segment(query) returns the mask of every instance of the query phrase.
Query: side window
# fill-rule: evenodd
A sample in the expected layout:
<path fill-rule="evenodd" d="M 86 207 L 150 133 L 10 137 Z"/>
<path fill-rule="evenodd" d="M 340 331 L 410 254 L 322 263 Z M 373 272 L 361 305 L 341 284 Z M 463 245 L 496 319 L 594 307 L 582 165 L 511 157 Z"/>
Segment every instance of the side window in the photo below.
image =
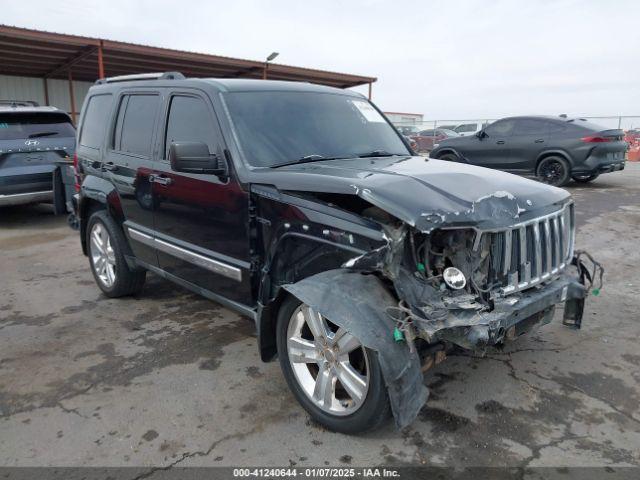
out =
<path fill-rule="evenodd" d="M 89 100 L 86 107 L 86 111 L 84 115 L 79 143 L 84 146 L 97 149 L 101 147 L 105 134 L 107 122 L 110 111 L 112 96 L 111 94 L 93 95 Z"/>
<path fill-rule="evenodd" d="M 514 135 L 541 135 L 547 132 L 547 122 L 542 120 L 534 119 L 518 119 L 515 123 Z"/>
<path fill-rule="evenodd" d="M 562 122 L 550 121 L 552 122 L 547 122 L 547 133 L 551 135 L 557 134 L 561 133 L 565 131 L 567 127 L 566 123 Z"/>
<path fill-rule="evenodd" d="M 498 121 L 492 124 L 485 129 L 485 132 L 490 136 L 508 136 L 512 134 L 514 128 L 515 120 L 501 120 L 503 121 Z"/>
<path fill-rule="evenodd" d="M 130 153 L 147 157 L 151 157 L 152 139 L 156 117 L 160 101 L 160 96 L 153 94 L 133 94 L 122 97 L 119 107 L 113 142 L 113 149 L 125 153 Z"/>
<path fill-rule="evenodd" d="M 165 158 L 167 158 L 169 149 L 171 143 L 181 141 L 203 142 L 208 145 L 210 153 L 214 153 L 216 149 L 215 134 L 216 130 L 212 117 L 205 101 L 201 98 L 181 95 L 175 95 L 171 99 L 167 121 L 165 144 Z"/>

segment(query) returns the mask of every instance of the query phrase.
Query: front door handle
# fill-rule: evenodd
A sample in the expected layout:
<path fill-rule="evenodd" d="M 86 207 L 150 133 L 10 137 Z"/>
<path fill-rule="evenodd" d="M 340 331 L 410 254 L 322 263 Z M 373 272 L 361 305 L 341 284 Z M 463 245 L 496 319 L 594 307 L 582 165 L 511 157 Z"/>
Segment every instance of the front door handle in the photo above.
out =
<path fill-rule="evenodd" d="M 103 170 L 114 171 L 118 169 L 118 166 L 116 165 L 112 162 L 108 162 L 101 165 Z"/>
<path fill-rule="evenodd" d="M 505 141 L 503 140 L 498 140 L 496 143 L 496 144 L 501 145 L 505 144 Z"/>
<path fill-rule="evenodd" d="M 533 141 L 535 142 L 533 143 L 544 143 L 544 139 L 537 139 Z"/>
<path fill-rule="evenodd" d="M 166 186 L 170 185 L 173 182 L 171 178 L 163 176 L 154 175 L 150 175 L 149 177 L 149 181 L 153 183 L 157 183 Z"/>

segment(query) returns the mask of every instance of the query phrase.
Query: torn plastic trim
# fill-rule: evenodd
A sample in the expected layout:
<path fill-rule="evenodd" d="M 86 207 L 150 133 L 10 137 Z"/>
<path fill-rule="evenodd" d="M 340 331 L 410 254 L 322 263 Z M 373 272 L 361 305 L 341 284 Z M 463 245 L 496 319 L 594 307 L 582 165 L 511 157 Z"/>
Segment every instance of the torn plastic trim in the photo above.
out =
<path fill-rule="evenodd" d="M 396 300 L 377 276 L 341 269 L 320 272 L 293 284 L 286 284 L 281 286 L 301 301 L 314 309 L 333 323 L 343 328 L 356 337 L 364 346 L 377 352 L 378 358 L 389 396 L 392 411 L 397 427 L 402 428 L 408 425 L 415 419 L 428 397 L 428 389 L 424 386 L 419 357 L 416 351 L 412 352 L 403 344 L 396 343 L 393 334 L 395 326 L 393 321 L 386 313 L 386 308 L 397 304 Z"/>

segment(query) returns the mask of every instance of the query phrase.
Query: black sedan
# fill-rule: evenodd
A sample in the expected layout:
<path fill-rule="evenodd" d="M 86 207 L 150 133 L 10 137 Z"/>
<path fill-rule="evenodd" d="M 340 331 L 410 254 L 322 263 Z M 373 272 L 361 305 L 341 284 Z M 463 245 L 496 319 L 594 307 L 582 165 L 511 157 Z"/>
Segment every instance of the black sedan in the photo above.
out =
<path fill-rule="evenodd" d="M 563 186 L 572 178 L 578 182 L 590 182 L 601 174 L 624 169 L 627 144 L 624 140 L 624 132 L 619 129 L 607 129 L 580 118 L 540 116 L 523 116 L 506 118 L 496 121 L 474 135 L 445 139 L 438 144 L 431 153 L 430 157 L 452 161 L 461 162 L 522 174 L 532 174 L 545 183 L 557 186 Z"/>

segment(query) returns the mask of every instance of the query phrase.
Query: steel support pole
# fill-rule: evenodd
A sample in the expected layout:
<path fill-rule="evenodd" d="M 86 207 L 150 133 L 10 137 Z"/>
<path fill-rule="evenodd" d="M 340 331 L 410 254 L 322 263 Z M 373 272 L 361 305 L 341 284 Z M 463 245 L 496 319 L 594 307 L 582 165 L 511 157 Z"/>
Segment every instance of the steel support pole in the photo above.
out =
<path fill-rule="evenodd" d="M 372 82 L 369 82 L 368 87 L 368 99 L 371 100 L 372 98 Z"/>
<path fill-rule="evenodd" d="M 49 99 L 48 82 L 46 77 L 44 78 L 43 79 L 43 88 L 44 92 L 45 104 L 47 106 L 49 106 Z"/>
<path fill-rule="evenodd" d="M 76 125 L 76 110 L 74 94 L 73 81 L 71 70 L 69 68 L 68 73 L 68 81 L 70 101 L 71 112 L 71 116 L 73 124 Z"/>
<path fill-rule="evenodd" d="M 103 60 L 103 42 L 101 39 L 100 42 L 98 46 L 98 75 L 100 79 L 105 78 L 105 74 Z"/>

